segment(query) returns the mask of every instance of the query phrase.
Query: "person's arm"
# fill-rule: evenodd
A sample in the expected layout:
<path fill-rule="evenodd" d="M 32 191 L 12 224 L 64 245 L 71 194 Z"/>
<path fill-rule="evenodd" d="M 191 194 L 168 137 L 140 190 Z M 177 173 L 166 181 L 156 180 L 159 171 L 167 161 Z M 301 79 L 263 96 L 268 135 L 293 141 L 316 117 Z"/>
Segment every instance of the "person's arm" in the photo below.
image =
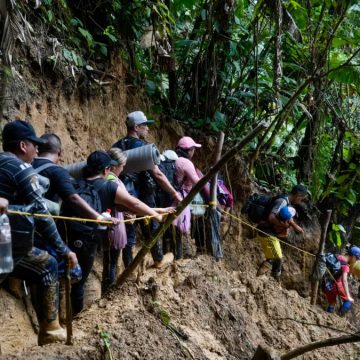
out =
<path fill-rule="evenodd" d="M 83 217 L 93 219 L 98 219 L 102 216 L 97 211 L 92 208 L 89 204 L 76 193 L 70 195 L 66 198 L 62 200 L 66 201 L 67 203 L 71 203 L 73 207 L 77 209 L 82 215 L 83 213 Z"/>
<path fill-rule="evenodd" d="M 19 190 L 19 197 L 23 198 L 24 202 L 28 204 L 36 203 L 36 212 L 42 214 L 50 215 L 46 205 L 40 193 L 40 189 L 37 176 L 32 167 L 26 167 L 21 171 L 14 175 L 14 182 Z M 34 217 L 36 229 L 43 237 L 54 249 L 59 256 L 63 256 L 69 259 L 71 267 L 74 267 L 77 263 L 77 258 L 75 253 L 73 253 L 63 241 L 60 236 L 54 221 L 51 217 Z"/>
<path fill-rule="evenodd" d="M 149 171 L 159 186 L 166 192 L 170 194 L 172 198 L 178 202 L 179 202 L 183 199 L 182 198 L 179 193 L 175 190 L 166 177 L 162 172 L 156 164 L 154 168 L 154 169 Z"/>
<path fill-rule="evenodd" d="M 293 227 L 293 228 L 297 233 L 304 234 L 304 230 L 298 225 L 297 225 L 293 219 L 293 217 L 290 221 L 290 226 Z"/>
<path fill-rule="evenodd" d="M 6 213 L 7 211 L 7 209 L 9 204 L 7 199 L 3 198 L 0 197 L 0 214 Z"/>
<path fill-rule="evenodd" d="M 351 295 L 349 290 L 348 281 L 348 272 L 343 271 L 342 276 L 342 280 L 346 296 L 347 296 L 347 298 L 350 302 L 354 302 L 354 300 Z"/>
<path fill-rule="evenodd" d="M 154 210 L 138 199 L 129 194 L 126 190 L 124 190 L 119 186 L 118 185 L 115 196 L 114 203 L 118 205 L 122 205 L 129 209 L 134 213 L 138 215 L 144 216 L 148 215 L 151 216 L 155 216 L 155 220 L 162 221 L 162 216 L 159 214 Z"/>

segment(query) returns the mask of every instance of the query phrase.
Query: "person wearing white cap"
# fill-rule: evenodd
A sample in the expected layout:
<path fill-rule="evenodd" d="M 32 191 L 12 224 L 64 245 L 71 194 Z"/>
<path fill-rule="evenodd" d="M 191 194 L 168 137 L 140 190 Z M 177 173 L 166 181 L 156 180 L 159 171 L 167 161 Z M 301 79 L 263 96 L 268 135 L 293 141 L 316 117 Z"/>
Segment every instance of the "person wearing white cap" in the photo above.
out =
<path fill-rule="evenodd" d="M 155 182 L 177 202 L 182 200 L 180 194 L 175 190 L 166 177 L 156 165 L 153 170 L 147 171 L 142 171 L 138 173 L 124 175 L 122 179 L 129 193 L 138 198 L 150 207 L 154 208 L 157 207 L 154 194 L 155 186 Z M 143 146 L 147 144 L 145 140 L 149 132 L 149 125 L 155 121 L 147 119 L 146 115 L 141 111 L 135 111 L 128 114 L 126 119 L 127 133 L 126 137 L 116 142 L 112 147 L 119 148 L 124 151 Z M 123 259 L 125 267 L 129 266 L 133 259 L 132 249 L 136 242 L 136 235 L 135 226 L 131 224 L 126 224 L 128 241 L 126 246 L 123 251 Z M 151 250 L 155 265 L 155 267 L 161 267 L 174 260 L 173 253 L 163 254 L 162 245 L 161 241 L 158 241 Z M 142 225 L 142 233 L 148 241 L 159 225 L 156 221 L 151 220 L 150 227 Z"/>

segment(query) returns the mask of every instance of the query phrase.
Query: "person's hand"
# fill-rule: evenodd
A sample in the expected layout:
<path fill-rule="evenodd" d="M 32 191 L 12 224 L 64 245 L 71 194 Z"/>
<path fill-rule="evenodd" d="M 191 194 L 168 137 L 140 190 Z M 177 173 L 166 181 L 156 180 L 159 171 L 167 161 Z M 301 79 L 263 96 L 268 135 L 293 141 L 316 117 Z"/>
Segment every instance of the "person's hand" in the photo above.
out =
<path fill-rule="evenodd" d="M 131 213 L 126 212 L 122 213 L 124 214 L 124 219 L 127 220 L 132 220 L 134 221 L 130 221 L 127 223 L 134 224 L 136 217 L 136 215 Z"/>
<path fill-rule="evenodd" d="M 8 208 L 8 204 L 9 206 L 8 200 L 4 198 L 0 198 L 0 214 L 6 213 Z"/>
<path fill-rule="evenodd" d="M 182 197 L 176 190 L 172 195 L 172 198 L 176 201 L 174 202 L 178 203 L 182 201 Z"/>
<path fill-rule="evenodd" d="M 299 227 L 296 229 L 294 230 L 299 234 L 304 235 L 305 232 L 304 231 L 301 227 Z"/>
<path fill-rule="evenodd" d="M 355 300 L 351 297 L 349 297 L 348 300 L 349 301 L 353 303 L 354 301 Z"/>
<path fill-rule="evenodd" d="M 166 215 L 157 214 L 159 215 L 155 217 L 154 218 L 154 219 L 161 223 L 162 222 L 165 220 L 166 216 Z"/>
<path fill-rule="evenodd" d="M 71 269 L 72 269 L 78 264 L 78 260 L 76 254 L 74 252 L 70 251 L 67 256 L 68 258 L 69 264 Z"/>
<path fill-rule="evenodd" d="M 121 222 L 121 220 L 113 217 L 108 221 L 111 221 L 111 224 L 107 226 L 116 226 L 120 224 Z"/>
<path fill-rule="evenodd" d="M 156 211 L 160 214 L 170 214 L 175 212 L 176 210 L 176 208 L 174 207 L 168 207 L 166 208 L 157 208 Z"/>

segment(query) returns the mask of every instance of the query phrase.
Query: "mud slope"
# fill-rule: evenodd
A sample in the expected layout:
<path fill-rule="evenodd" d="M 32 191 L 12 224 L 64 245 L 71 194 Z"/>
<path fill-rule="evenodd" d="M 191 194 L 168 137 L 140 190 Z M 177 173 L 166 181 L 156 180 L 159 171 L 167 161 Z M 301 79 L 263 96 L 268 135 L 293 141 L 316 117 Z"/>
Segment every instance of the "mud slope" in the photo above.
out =
<path fill-rule="evenodd" d="M 182 260 L 162 271 L 150 268 L 137 274 L 137 280 L 130 281 L 122 288 L 93 304 L 74 322 L 75 346 L 55 345 L 40 348 L 35 346 L 28 340 L 32 337 L 22 333 L 21 329 L 9 339 L 2 340 L 3 345 L 10 341 L 18 346 L 11 348 L 7 347 L 7 355 L 0 356 L 1 359 L 104 359 L 104 353 L 100 338 L 99 331 L 107 332 L 111 340 L 111 350 L 115 359 L 251 359 L 257 344 L 266 344 L 282 352 L 305 343 L 341 334 L 331 328 L 354 332 L 345 318 L 327 314 L 319 307 L 310 307 L 308 298 L 300 297 L 295 290 L 287 290 L 266 276 L 255 277 L 257 263 L 256 258 L 260 252 L 257 244 L 248 240 L 244 242 L 233 236 L 227 240 L 226 251 L 229 261 L 217 262 L 205 255 L 192 259 Z M 319 350 L 304 357 L 304 359 L 356 359 L 360 353 L 357 344 L 331 348 L 329 358 L 329 350 Z M 25 348 L 24 353 L 18 353 L 21 348 Z M 12 319 L 7 319 L 8 323 L 12 324 Z"/>

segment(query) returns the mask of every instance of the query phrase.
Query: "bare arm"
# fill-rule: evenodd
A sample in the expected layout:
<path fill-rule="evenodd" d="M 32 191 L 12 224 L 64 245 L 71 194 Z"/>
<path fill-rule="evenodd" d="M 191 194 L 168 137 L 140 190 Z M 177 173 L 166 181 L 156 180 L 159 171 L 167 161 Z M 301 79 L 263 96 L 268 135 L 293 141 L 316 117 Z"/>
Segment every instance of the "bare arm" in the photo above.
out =
<path fill-rule="evenodd" d="M 351 295 L 349 290 L 348 281 L 348 274 L 347 272 L 343 272 L 342 275 L 342 280 L 344 287 L 345 292 L 347 297 L 349 301 L 354 302 L 354 300 Z"/>
<path fill-rule="evenodd" d="M 304 231 L 299 225 L 298 226 L 292 218 L 290 221 L 290 224 L 297 233 L 304 234 Z"/>
<path fill-rule="evenodd" d="M 166 177 L 161 171 L 158 166 L 155 166 L 153 170 L 150 171 L 155 180 L 158 184 L 165 192 L 169 193 L 172 197 L 173 198 L 179 202 L 182 200 L 181 196 L 180 196 L 170 183 L 168 179 Z"/>
<path fill-rule="evenodd" d="M 118 205 L 122 205 L 126 207 L 134 213 L 138 215 L 147 215 L 151 216 L 155 215 L 156 220 L 161 221 L 162 221 L 162 216 L 159 214 L 153 209 L 148 206 L 147 205 L 136 198 L 132 196 L 125 190 L 124 190 L 119 186 L 117 189 L 115 197 L 114 203 Z"/>

